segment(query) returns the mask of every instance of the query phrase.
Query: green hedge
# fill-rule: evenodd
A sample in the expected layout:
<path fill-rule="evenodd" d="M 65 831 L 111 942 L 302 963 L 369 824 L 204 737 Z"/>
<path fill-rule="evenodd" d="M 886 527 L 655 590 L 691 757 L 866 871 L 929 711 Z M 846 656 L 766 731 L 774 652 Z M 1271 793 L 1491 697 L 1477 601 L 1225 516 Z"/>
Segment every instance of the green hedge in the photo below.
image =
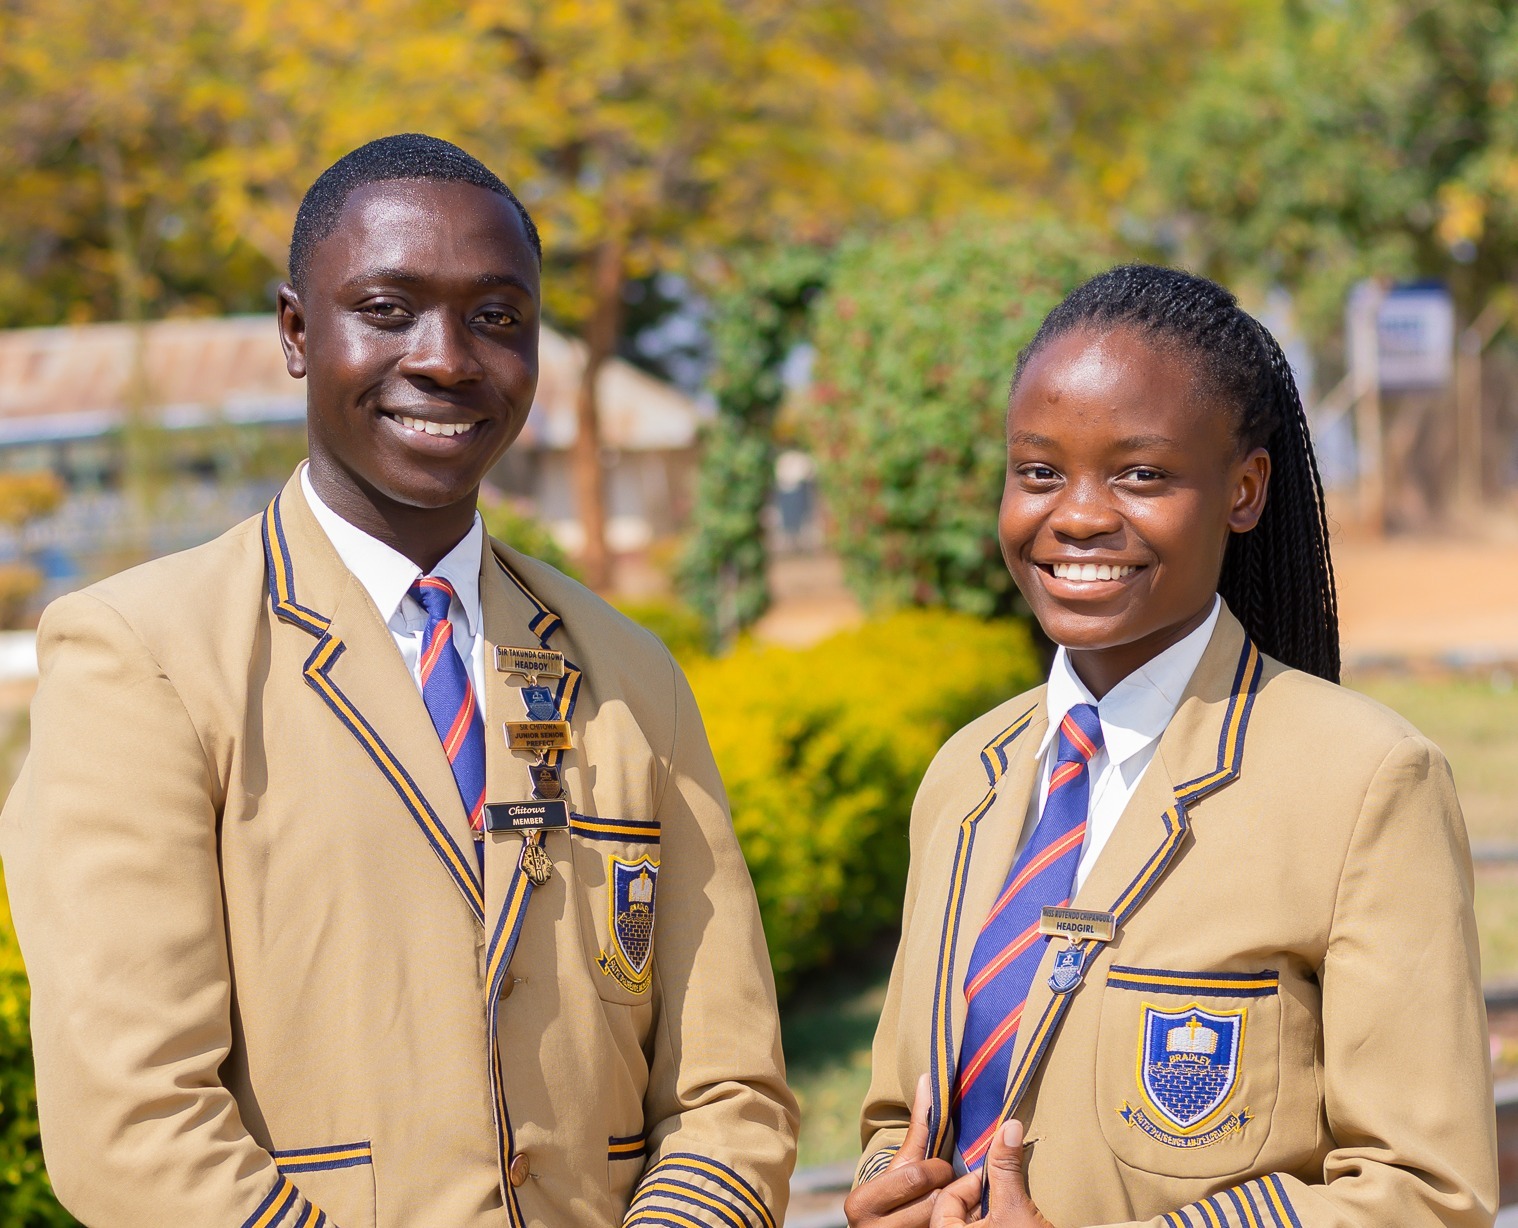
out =
<path fill-rule="evenodd" d="M 800 424 L 820 463 L 822 491 L 833 516 L 833 542 L 845 561 L 850 584 L 868 607 L 946 606 L 982 616 L 1012 610 L 1015 591 L 996 542 L 996 516 L 1006 465 L 1004 419 L 1014 362 L 1045 316 L 1074 286 L 1117 261 L 1114 248 L 1102 235 L 1059 223 L 1039 221 L 1018 224 L 962 222 L 948 229 L 909 224 L 884 234 L 858 237 L 840 246 L 827 291 L 813 308 L 815 356 L 813 390 L 796 405 Z"/>
<path fill-rule="evenodd" d="M 50 1228 L 76 1225 L 76 1221 L 56 1203 L 43 1165 L 37 1117 L 34 1072 L 28 1022 L 30 994 L 0 882 L 0 1228 Z"/>
<path fill-rule="evenodd" d="M 849 952 L 897 923 L 905 881 L 910 805 L 921 777 L 940 745 L 962 724 L 1040 680 L 1041 673 L 1026 625 L 1012 620 L 987 621 L 943 610 L 907 610 L 864 625 L 802 651 L 748 644 L 727 657 L 691 664 L 689 673 L 732 804 L 734 822 L 755 882 L 778 983 L 783 993 L 799 974 Z"/>

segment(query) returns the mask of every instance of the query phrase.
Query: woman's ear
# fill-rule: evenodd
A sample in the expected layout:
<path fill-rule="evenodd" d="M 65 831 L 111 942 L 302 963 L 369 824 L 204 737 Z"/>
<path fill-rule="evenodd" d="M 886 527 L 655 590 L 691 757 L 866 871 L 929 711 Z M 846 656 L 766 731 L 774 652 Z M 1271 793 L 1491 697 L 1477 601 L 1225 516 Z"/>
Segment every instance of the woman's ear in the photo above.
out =
<path fill-rule="evenodd" d="M 1235 465 L 1233 496 L 1228 521 L 1231 532 L 1246 533 L 1256 527 L 1263 513 L 1267 496 L 1271 465 L 1269 453 L 1265 448 L 1260 447 L 1252 450 Z"/>
<path fill-rule="evenodd" d="M 304 309 L 297 291 L 287 282 L 279 287 L 277 298 L 277 314 L 281 343 L 286 359 L 288 373 L 295 378 L 303 378 L 307 372 L 305 347 L 306 343 Z"/>

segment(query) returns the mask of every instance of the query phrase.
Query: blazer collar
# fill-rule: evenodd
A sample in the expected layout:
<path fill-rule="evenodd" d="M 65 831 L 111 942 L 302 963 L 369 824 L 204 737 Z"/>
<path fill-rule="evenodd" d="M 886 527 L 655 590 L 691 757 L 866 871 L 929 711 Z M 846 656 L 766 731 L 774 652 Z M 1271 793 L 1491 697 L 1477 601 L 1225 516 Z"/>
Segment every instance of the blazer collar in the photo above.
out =
<path fill-rule="evenodd" d="M 344 565 L 304 498 L 297 473 L 265 511 L 263 526 L 269 599 L 277 620 L 311 639 L 311 649 L 301 668 L 303 683 L 313 689 L 361 746 L 390 785 L 445 870 L 454 881 L 476 921 L 486 925 L 486 895 L 470 831 L 452 771 L 419 692 L 369 594 Z M 563 621 L 527 588 L 507 559 L 522 559 L 488 542 L 481 559 L 481 608 L 487 660 L 493 668 L 496 645 L 554 646 Z M 529 795 L 527 768 L 506 750 L 501 721 L 521 718 L 521 698 L 490 667 L 481 704 L 486 730 L 487 801 L 519 800 Z M 581 672 L 570 662 L 555 694 L 566 720 L 573 714 Z M 494 923 L 517 876 L 508 872 L 493 894 L 489 915 Z"/>
<path fill-rule="evenodd" d="M 1262 672 L 1263 658 L 1224 604 L 1210 642 L 1140 784 L 1074 903 L 1074 907 L 1114 913 L 1119 926 L 1136 912 L 1183 848 L 1195 803 L 1237 779 L 1242 770 L 1249 717 Z M 1039 691 L 1028 696 L 1034 707 L 984 748 L 981 759 L 990 783 L 987 794 L 961 823 L 940 950 L 931 1061 L 934 1097 L 930 1125 L 935 1154 L 947 1143 L 947 1109 L 964 1023 L 963 976 L 983 918 L 1002 886 L 1008 867 L 1008 851 L 1016 847 L 1038 773 L 1040 743 L 1047 726 Z M 1049 985 L 1055 957 L 1066 945 L 1057 941 L 1049 944 L 1026 1001 L 1010 1068 L 1004 1114 L 1011 1115 L 1032 1081 L 1080 982 L 1062 994 Z M 1100 946 L 1082 943 L 1080 973 L 1083 978 Z"/>

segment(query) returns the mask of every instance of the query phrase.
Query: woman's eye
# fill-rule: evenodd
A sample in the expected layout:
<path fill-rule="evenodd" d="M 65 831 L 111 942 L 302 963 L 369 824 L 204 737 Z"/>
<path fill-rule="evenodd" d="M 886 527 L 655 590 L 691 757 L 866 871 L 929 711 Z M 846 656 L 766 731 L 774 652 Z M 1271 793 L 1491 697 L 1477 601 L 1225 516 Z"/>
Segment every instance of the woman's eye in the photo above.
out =
<path fill-rule="evenodd" d="M 1140 466 L 1129 470 L 1127 476 L 1132 480 L 1140 482 L 1154 482 L 1163 480 L 1164 475 L 1160 470 L 1153 468 Z"/>
<path fill-rule="evenodd" d="M 1034 464 L 1023 466 L 1020 472 L 1024 478 L 1035 483 L 1040 483 L 1054 481 L 1058 476 L 1055 470 L 1048 466 Z"/>

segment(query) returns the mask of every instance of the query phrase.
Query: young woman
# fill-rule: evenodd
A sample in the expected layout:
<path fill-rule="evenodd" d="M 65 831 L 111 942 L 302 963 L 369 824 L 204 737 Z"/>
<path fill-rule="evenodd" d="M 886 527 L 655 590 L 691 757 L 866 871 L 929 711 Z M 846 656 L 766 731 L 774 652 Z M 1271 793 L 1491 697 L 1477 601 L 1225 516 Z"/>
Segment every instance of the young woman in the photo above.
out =
<path fill-rule="evenodd" d="M 1131 265 L 1082 285 L 1046 319 L 1016 367 L 1007 422 L 1008 472 L 998 528 L 1005 561 L 1045 632 L 1060 646 L 1047 685 L 1009 701 L 953 736 L 927 773 L 914 806 L 903 934 L 878 1035 L 862 1127 L 865 1153 L 848 1207 L 851 1225 L 1010 1225 L 1280 1228 L 1491 1225 L 1497 1189 L 1493 1114 L 1467 840 L 1446 761 L 1411 725 L 1338 683 L 1337 612 L 1321 489 L 1292 372 L 1272 337 L 1217 284 L 1173 270 Z"/>

